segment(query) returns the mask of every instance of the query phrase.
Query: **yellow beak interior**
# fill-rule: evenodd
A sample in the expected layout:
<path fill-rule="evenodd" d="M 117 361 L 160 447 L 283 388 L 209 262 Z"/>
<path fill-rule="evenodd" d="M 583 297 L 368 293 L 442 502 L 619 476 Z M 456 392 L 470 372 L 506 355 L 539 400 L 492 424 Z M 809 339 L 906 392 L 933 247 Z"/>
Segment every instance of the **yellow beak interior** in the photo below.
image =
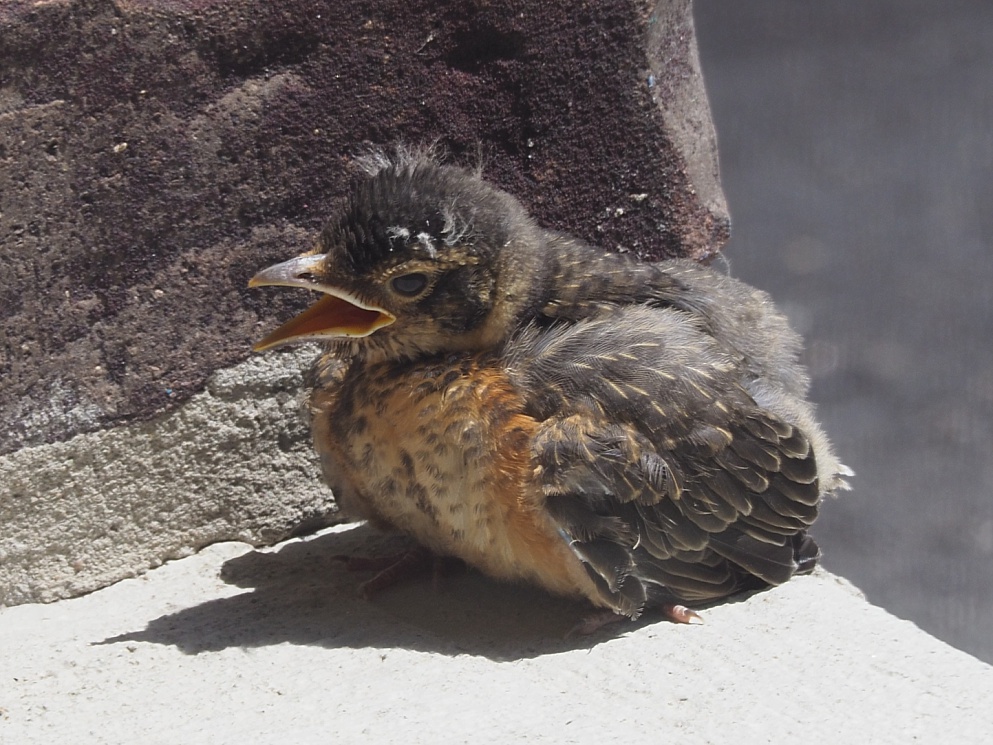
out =
<path fill-rule="evenodd" d="M 321 291 L 326 295 L 306 310 L 282 325 L 253 346 L 254 351 L 261 351 L 281 344 L 333 338 L 364 337 L 395 321 L 396 317 L 383 309 L 366 304 L 342 290 L 322 283 L 315 275 L 319 275 L 325 257 L 321 254 L 306 254 L 262 270 L 250 280 L 249 287 L 270 286 L 291 286 Z"/>
<path fill-rule="evenodd" d="M 395 317 L 382 310 L 368 309 L 360 307 L 344 299 L 331 295 L 326 295 L 313 305 L 276 329 L 253 346 L 254 351 L 261 351 L 284 343 L 346 337 L 364 337 L 395 321 Z"/>

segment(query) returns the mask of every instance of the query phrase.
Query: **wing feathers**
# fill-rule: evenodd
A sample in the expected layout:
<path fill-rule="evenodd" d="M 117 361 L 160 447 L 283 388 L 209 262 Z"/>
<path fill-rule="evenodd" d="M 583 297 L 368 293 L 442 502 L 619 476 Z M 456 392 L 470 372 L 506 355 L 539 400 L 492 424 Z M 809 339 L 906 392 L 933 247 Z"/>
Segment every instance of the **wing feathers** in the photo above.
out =
<path fill-rule="evenodd" d="M 810 567 L 817 559 L 816 545 L 803 532 L 815 519 L 821 495 L 811 443 L 798 427 L 755 403 L 738 381 L 737 362 L 717 348 L 713 340 L 682 313 L 666 309 L 630 308 L 561 327 L 526 331 L 506 361 L 512 378 L 525 394 L 533 416 L 543 422 L 531 446 L 537 477 L 546 495 L 548 511 L 607 603 L 620 612 L 635 616 L 646 599 L 666 598 L 699 603 L 728 595 L 758 579 L 768 584 L 780 584 L 800 568 L 799 557 Z"/>

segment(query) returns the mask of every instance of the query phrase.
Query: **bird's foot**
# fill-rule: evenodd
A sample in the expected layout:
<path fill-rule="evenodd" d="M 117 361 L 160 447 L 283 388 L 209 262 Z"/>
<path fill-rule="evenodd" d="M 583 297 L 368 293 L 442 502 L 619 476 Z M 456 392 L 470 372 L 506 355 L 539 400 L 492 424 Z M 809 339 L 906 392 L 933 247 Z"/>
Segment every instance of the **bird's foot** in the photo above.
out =
<path fill-rule="evenodd" d="M 629 620 L 627 616 L 622 615 L 610 610 L 598 610 L 584 617 L 571 628 L 566 634 L 566 638 L 578 636 L 588 636 L 595 633 L 605 627 L 622 621 Z"/>
<path fill-rule="evenodd" d="M 567 632 L 566 638 L 577 636 L 588 636 L 609 625 L 623 621 L 628 620 L 628 617 L 609 610 L 599 610 L 583 618 Z M 704 623 L 703 618 L 695 611 L 683 605 L 677 604 L 665 604 L 660 607 L 665 618 L 675 623 L 696 625 Z"/>
<path fill-rule="evenodd" d="M 368 557 L 343 554 L 335 555 L 332 559 L 344 563 L 346 570 L 350 572 L 381 572 L 392 567 L 413 553 L 422 549 L 411 549 L 405 551 L 383 556 Z"/>
<path fill-rule="evenodd" d="M 425 548 L 419 546 L 399 553 L 377 557 L 364 557 L 340 555 L 333 558 L 344 562 L 348 571 L 357 571 L 376 572 L 373 577 L 360 585 L 358 589 L 359 595 L 368 599 L 385 589 L 423 574 L 433 563 L 433 555 Z"/>
<path fill-rule="evenodd" d="M 358 593 L 367 600 L 384 590 L 430 571 L 436 588 L 441 577 L 447 574 L 452 562 L 457 560 L 436 556 L 424 547 L 419 546 L 399 553 L 380 557 L 360 557 L 345 555 L 338 555 L 333 558 L 344 562 L 348 571 L 371 571 L 376 573 L 373 577 L 359 586 Z"/>
<path fill-rule="evenodd" d="M 662 611 L 666 618 L 673 622 L 683 624 L 704 624 L 703 618 L 696 612 L 683 605 L 677 604 L 665 604 L 661 606 Z"/>

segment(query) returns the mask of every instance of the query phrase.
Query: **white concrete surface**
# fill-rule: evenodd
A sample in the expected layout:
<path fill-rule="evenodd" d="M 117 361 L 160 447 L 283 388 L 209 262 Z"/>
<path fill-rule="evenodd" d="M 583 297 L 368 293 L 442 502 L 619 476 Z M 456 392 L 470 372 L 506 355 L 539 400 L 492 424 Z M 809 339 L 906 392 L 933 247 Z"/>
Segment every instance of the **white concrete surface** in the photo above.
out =
<path fill-rule="evenodd" d="M 849 583 L 822 571 L 767 592 L 705 610 L 703 626 L 679 626 L 654 619 L 615 627 L 592 638 L 562 637 L 585 609 L 526 588 L 495 584 L 472 573 L 412 583 L 367 602 L 354 594 L 361 578 L 331 558 L 338 553 L 379 553 L 391 543 L 365 526 L 343 526 L 259 552 L 242 543 L 224 543 L 81 598 L 0 609 L 0 743 L 17 745 L 33 743 L 427 743 L 530 742 L 855 743 L 987 743 L 993 738 L 993 669 L 868 603 Z"/>

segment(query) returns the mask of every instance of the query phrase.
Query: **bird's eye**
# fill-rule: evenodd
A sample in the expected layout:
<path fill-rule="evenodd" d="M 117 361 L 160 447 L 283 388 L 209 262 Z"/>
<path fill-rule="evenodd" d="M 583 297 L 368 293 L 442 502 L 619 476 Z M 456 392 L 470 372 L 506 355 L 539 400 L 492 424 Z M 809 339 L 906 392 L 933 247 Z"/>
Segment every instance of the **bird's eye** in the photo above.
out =
<path fill-rule="evenodd" d="M 392 279 L 391 284 L 392 288 L 398 293 L 405 296 L 410 297 L 416 296 L 424 290 L 428 283 L 428 277 L 422 273 L 412 273 L 398 276 Z"/>

